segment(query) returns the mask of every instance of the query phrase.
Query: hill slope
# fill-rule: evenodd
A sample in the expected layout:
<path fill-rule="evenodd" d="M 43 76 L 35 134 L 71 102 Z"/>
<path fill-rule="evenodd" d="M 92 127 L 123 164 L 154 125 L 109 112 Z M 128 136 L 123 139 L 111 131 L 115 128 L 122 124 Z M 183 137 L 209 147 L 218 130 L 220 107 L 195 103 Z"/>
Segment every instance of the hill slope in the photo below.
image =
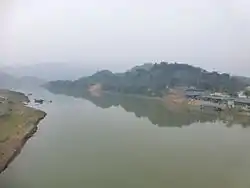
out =
<path fill-rule="evenodd" d="M 130 69 L 133 71 L 128 71 L 124 73 L 118 73 L 120 74 L 113 73 L 107 70 L 100 71 L 88 77 L 83 77 L 75 81 L 56 81 L 47 83 L 45 87 L 49 89 L 55 89 L 62 90 L 66 89 L 77 90 L 87 90 L 91 86 L 95 84 L 100 84 L 103 90 L 125 93 L 134 94 L 141 94 L 151 96 L 161 96 L 165 91 L 168 87 L 185 86 L 192 86 L 201 89 L 215 91 L 225 91 L 231 93 L 233 93 L 244 88 L 247 84 L 236 77 L 232 77 L 228 74 L 222 74 L 215 72 L 209 72 L 198 67 L 194 67 L 186 64 L 170 64 L 163 62 L 159 64 L 155 64 L 148 70 L 144 68 L 140 69 L 138 65 L 135 69 Z"/>

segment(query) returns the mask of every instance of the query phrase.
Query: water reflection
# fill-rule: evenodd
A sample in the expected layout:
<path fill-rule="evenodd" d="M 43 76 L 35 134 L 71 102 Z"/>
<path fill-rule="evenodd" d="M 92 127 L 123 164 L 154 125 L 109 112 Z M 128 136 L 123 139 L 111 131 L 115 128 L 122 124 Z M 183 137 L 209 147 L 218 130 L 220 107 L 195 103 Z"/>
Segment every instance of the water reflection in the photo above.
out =
<path fill-rule="evenodd" d="M 206 113 L 198 110 L 192 110 L 182 109 L 178 108 L 178 110 L 170 108 L 161 101 L 157 100 L 118 94 L 103 93 L 100 95 L 92 95 L 88 92 L 69 91 L 61 90 L 50 89 L 50 92 L 57 94 L 62 94 L 79 98 L 83 98 L 90 101 L 97 106 L 103 108 L 103 109 L 112 107 L 113 106 L 120 106 L 128 112 L 131 112 L 135 114 L 135 116 L 139 118 L 144 117 L 148 118 L 150 122 L 155 125 L 162 127 L 178 127 L 187 126 L 193 123 L 198 122 L 203 123 L 210 122 L 214 123 L 216 122 L 220 122 L 224 123 L 228 128 L 236 124 L 240 124 L 245 128 L 250 125 L 250 118 L 247 116 L 243 116 L 234 114 L 230 114 L 222 112 L 220 113 L 211 111 Z"/>

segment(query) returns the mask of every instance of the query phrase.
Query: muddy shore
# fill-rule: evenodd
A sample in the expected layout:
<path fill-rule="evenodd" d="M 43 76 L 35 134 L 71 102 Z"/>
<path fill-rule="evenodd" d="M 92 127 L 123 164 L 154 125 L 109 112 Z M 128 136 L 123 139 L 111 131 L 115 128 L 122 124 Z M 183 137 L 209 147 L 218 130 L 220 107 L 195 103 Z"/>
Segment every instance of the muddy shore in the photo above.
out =
<path fill-rule="evenodd" d="M 31 137 L 37 132 L 39 122 L 46 117 L 46 113 L 40 110 L 35 109 L 24 105 L 23 103 L 28 101 L 28 98 L 23 94 L 15 92 L 9 91 L 1 92 L 0 89 L 0 94 L 4 95 L 8 100 L 8 104 L 10 109 L 9 113 L 5 115 L 0 117 L 0 173 L 4 171 L 15 158 L 21 151 L 23 147 L 30 137 Z"/>

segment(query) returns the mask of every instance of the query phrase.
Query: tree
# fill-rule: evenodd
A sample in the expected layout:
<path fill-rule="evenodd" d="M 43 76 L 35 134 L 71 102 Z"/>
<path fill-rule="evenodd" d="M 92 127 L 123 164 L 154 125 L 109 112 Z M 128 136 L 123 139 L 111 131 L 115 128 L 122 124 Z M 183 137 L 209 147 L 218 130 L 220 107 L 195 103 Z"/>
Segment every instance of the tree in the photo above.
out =
<path fill-rule="evenodd" d="M 250 90 L 245 90 L 244 93 L 247 97 L 248 99 L 250 95 Z"/>

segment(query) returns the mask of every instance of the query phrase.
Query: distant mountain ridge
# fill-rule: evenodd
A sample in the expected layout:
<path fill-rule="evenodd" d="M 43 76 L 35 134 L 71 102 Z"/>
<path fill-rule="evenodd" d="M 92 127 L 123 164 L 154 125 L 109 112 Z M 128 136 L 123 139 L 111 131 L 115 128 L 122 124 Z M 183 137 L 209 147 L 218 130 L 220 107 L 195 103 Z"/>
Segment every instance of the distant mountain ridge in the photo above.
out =
<path fill-rule="evenodd" d="M 11 85 L 15 82 L 15 78 L 8 74 L 4 72 L 0 71 L 0 87 L 2 88 L 6 88 Z"/>
<path fill-rule="evenodd" d="M 2 71 L 0 71 L 0 88 L 11 89 L 15 88 L 19 88 L 38 87 L 46 83 L 46 81 L 38 78 L 36 77 L 27 76 L 21 77 L 19 78 L 11 75 Z"/>
<path fill-rule="evenodd" d="M 35 64 L 22 66 L 14 67 L 3 67 L 2 70 L 3 71 L 11 75 L 15 75 L 17 77 L 22 77 L 27 76 L 40 78 L 41 79 L 50 81 L 62 79 L 69 80 L 75 80 L 79 78 L 79 77 L 86 76 L 93 74 L 95 70 L 88 69 L 85 67 L 81 65 L 73 65 L 69 63 L 42 63 L 38 64 Z"/>
<path fill-rule="evenodd" d="M 145 64 L 133 67 L 130 71 L 132 72 L 140 70 L 144 70 L 148 71 L 155 65 L 152 63 L 145 63 Z"/>
<path fill-rule="evenodd" d="M 190 86 L 206 90 L 226 92 L 233 93 L 242 89 L 246 87 L 248 84 L 237 78 L 225 73 L 211 72 L 205 70 L 201 68 L 185 64 L 179 64 L 177 63 L 171 64 L 164 62 L 158 64 L 154 64 L 150 67 L 145 70 L 145 66 L 137 66 L 126 72 L 117 74 L 107 70 L 100 71 L 92 75 L 93 76 L 83 77 L 74 81 L 56 81 L 47 83 L 45 87 L 49 89 L 55 89 L 62 90 L 66 89 L 75 90 L 88 90 L 92 85 L 99 84 L 101 85 L 103 90 L 123 93 L 134 94 L 140 94 L 150 96 L 162 96 L 166 90 L 170 87 L 185 86 L 190 87 Z"/>

